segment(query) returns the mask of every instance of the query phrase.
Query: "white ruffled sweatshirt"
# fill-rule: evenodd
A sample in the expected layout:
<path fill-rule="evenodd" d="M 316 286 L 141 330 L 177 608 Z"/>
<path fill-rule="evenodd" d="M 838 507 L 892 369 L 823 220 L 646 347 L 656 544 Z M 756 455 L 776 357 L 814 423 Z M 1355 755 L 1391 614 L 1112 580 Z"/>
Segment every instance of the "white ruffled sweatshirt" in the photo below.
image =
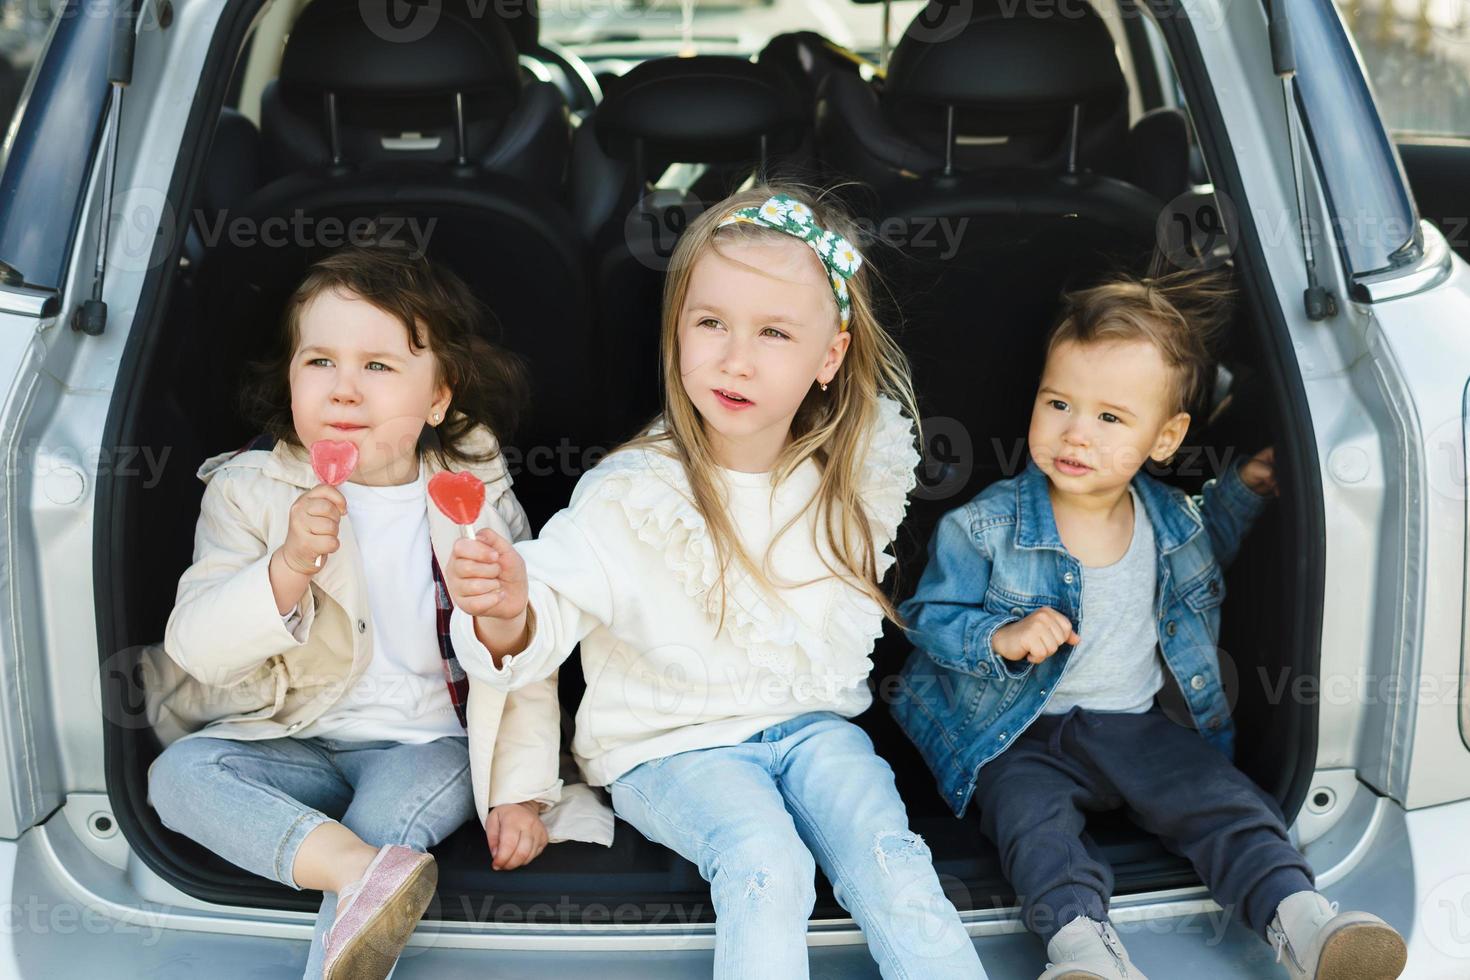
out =
<path fill-rule="evenodd" d="M 456 608 L 450 625 L 459 660 L 470 677 L 509 692 L 548 676 L 580 645 L 587 688 L 576 719 L 573 753 L 589 785 L 604 786 L 643 762 L 689 750 L 740 743 L 759 731 L 807 712 L 829 710 L 851 718 L 870 706 L 871 651 L 884 623 L 880 605 L 854 585 L 834 575 L 823 562 L 827 542 L 816 534 L 816 506 L 775 542 L 767 568 L 780 590 L 771 596 L 734 562 L 725 574 L 727 601 L 721 622 L 717 556 L 706 523 L 693 504 L 681 463 L 652 448 L 614 452 L 580 480 L 568 507 L 548 520 L 538 539 L 515 545 L 527 564 L 534 632 L 526 649 L 495 667 L 489 652 L 475 637 L 473 618 Z M 904 516 L 918 461 L 911 422 L 890 399 L 882 399 L 858 489 L 876 535 L 875 548 L 880 581 L 895 560 L 887 551 Z M 770 475 L 722 470 L 733 522 L 749 554 L 758 561 L 771 547 L 772 537 L 817 494 L 819 464 L 809 459 L 773 489 Z"/>

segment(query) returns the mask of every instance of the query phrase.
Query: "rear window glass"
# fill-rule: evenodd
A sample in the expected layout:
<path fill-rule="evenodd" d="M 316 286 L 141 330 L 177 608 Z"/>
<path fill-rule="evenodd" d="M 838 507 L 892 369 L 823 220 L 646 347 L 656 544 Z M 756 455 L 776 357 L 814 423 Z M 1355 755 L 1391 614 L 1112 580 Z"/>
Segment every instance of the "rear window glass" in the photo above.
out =
<path fill-rule="evenodd" d="M 850 0 L 617 0 L 493 0 L 506 13 L 534 3 L 540 19 L 540 37 L 572 48 L 585 58 L 643 55 L 651 52 L 692 54 L 749 53 L 760 51 L 771 38 L 784 33 L 810 31 L 877 62 L 883 39 L 883 4 Z M 928 5 L 926 0 L 892 0 L 889 45 L 897 44 L 910 24 Z M 928 13 L 924 22 L 942 31 L 976 9 L 973 0 L 954 0 Z M 1105 18 L 1118 41 L 1125 74 L 1131 70 L 1121 26 L 1122 15 L 1117 0 L 1089 0 L 1090 5 Z M 1050 6 L 1041 9 L 1065 15 L 1065 4 L 1047 0 Z"/>
<path fill-rule="evenodd" d="M 1375 92 L 1377 104 L 1387 127 L 1395 135 L 1470 137 L 1470 3 L 1465 0 L 1336 0 L 1344 21 L 1352 33 Z"/>
<path fill-rule="evenodd" d="M 786 32 L 816 31 L 835 43 L 860 52 L 877 53 L 882 41 L 882 4 L 856 3 L 851 0 L 814 0 L 802 3 L 768 2 L 762 0 L 574 0 L 542 0 L 537 5 L 541 19 L 541 36 L 587 53 L 586 48 L 609 50 L 619 45 L 680 46 L 686 42 L 699 53 L 720 53 L 726 50 L 753 52 L 761 49 L 769 38 Z M 925 5 L 924 0 L 894 0 L 890 36 L 894 42 Z"/>
<path fill-rule="evenodd" d="M 49 27 L 60 4 L 47 0 L 26 0 L 0 4 L 0 119 L 4 120 L 4 129 L 8 132 L 27 80 L 43 48 Z"/>
<path fill-rule="evenodd" d="M 1357 277 L 1377 273 L 1412 262 L 1417 246 L 1417 217 L 1393 148 L 1339 11 L 1330 0 L 1297 0 L 1292 6 L 1293 39 L 1300 71 L 1296 78 L 1308 136 L 1315 146 L 1315 156 L 1326 182 L 1334 232 L 1345 266 Z"/>
<path fill-rule="evenodd" d="M 56 288 L 63 274 L 107 92 L 107 46 L 111 37 L 111 17 L 96 15 L 95 4 L 74 0 L 69 4 L 47 0 L 25 0 L 0 6 L 0 60 L 3 64 L 3 108 L 8 122 L 0 167 L 0 199 L 8 203 L 0 212 L 0 257 L 22 281 L 33 285 Z"/>

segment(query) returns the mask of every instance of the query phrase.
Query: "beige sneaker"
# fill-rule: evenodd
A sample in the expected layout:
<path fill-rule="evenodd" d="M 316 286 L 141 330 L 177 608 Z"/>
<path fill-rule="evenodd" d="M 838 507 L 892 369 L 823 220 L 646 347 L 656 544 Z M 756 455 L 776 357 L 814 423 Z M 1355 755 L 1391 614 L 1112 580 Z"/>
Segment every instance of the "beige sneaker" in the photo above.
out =
<path fill-rule="evenodd" d="M 1403 937 L 1379 917 L 1365 912 L 1339 912 L 1337 903 L 1330 903 L 1316 891 L 1302 891 L 1292 895 L 1281 902 L 1266 933 L 1292 980 L 1394 980 L 1401 975 L 1408 958 Z"/>
<path fill-rule="evenodd" d="M 1038 980 L 1148 980 L 1134 965 L 1117 934 L 1110 923 L 1080 917 L 1071 921 L 1052 938 L 1047 947 L 1049 966 Z"/>

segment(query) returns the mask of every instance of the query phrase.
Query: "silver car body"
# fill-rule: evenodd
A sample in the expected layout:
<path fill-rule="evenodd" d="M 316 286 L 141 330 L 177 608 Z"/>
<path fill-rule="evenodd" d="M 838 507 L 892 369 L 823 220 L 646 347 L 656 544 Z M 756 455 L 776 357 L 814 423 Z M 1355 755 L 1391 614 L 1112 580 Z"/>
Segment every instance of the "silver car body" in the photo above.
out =
<path fill-rule="evenodd" d="M 1346 907 L 1370 908 L 1405 930 L 1414 980 L 1470 976 L 1470 704 L 1461 695 L 1466 669 L 1466 384 L 1470 367 L 1470 271 L 1426 222 L 1422 259 L 1372 283 L 1357 283 L 1330 242 L 1318 241 L 1318 271 L 1343 307 L 1335 318 L 1313 323 L 1302 311 L 1306 272 L 1295 228 L 1264 217 L 1297 214 L 1288 130 L 1260 3 L 1196 0 L 1184 4 L 1208 88 L 1216 94 L 1247 208 L 1258 220 L 1260 249 L 1310 406 L 1326 530 L 1320 688 L 1283 688 L 1283 697 L 1318 697 L 1317 774 L 1294 828 L 1326 891 Z M 102 468 L 157 464 L 102 447 L 115 379 L 159 231 L 172 227 L 165 195 L 180 166 L 189 113 L 227 0 L 177 0 L 168 29 L 143 29 L 119 131 L 116 212 L 104 296 L 111 313 L 106 333 L 93 337 L 69 329 L 70 313 L 91 286 L 104 154 L 92 153 L 91 181 L 65 282 L 57 292 L 0 286 L 0 439 L 6 470 L 0 485 L 0 544 L 5 554 L 0 615 L 0 976 L 287 976 L 299 970 L 312 927 L 309 914 L 209 905 L 170 887 L 136 856 L 111 813 L 105 781 L 93 561 L 96 480 Z M 472 925 L 425 920 L 395 975 L 557 977 L 588 968 L 607 978 L 708 976 L 714 935 L 708 925 L 622 923 L 614 906 L 604 927 L 561 926 L 550 907 L 541 921 L 497 921 L 492 909 Z M 1168 965 L 1166 975 L 1220 978 L 1276 976 L 1272 952 L 1195 888 L 1120 898 L 1114 916 L 1136 961 Z M 965 914 L 989 972 L 995 978 L 1035 976 L 1040 948 L 1007 910 Z M 815 976 L 878 975 L 851 920 L 813 921 L 810 931 Z M 1329 207 L 1318 161 L 1303 143 L 1305 194 L 1314 217 L 1325 222 Z"/>

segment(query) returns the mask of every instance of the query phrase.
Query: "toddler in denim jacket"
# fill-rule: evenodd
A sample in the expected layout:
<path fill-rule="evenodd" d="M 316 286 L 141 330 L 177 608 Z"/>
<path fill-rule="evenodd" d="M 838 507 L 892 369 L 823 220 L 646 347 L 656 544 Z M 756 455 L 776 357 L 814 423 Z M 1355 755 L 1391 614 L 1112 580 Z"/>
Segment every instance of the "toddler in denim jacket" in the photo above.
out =
<path fill-rule="evenodd" d="M 913 598 L 901 607 L 915 645 L 892 711 L 928 762 L 956 816 L 975 798 L 983 832 L 996 846 L 1029 928 L 1046 940 L 1050 964 L 1042 978 L 1142 978 L 1108 919 L 1113 873 L 1085 832 L 1086 812 L 1126 807 L 1132 820 L 1189 859 L 1218 902 L 1272 944 L 1291 978 L 1389 978 L 1399 976 L 1407 954 L 1400 934 L 1371 913 L 1341 912 L 1315 890 L 1311 868 L 1291 842 L 1276 802 L 1232 764 L 1233 730 L 1216 647 L 1226 564 L 1277 487 L 1270 447 L 1230 467 L 1195 499 L 1140 472 L 1148 460 L 1167 461 L 1182 443 L 1212 367 L 1208 339 L 1230 304 L 1229 284 L 1222 275 L 1176 273 L 1155 280 L 1122 278 L 1066 297 L 1065 312 L 1051 333 L 1028 432 L 1030 462 L 1021 475 L 992 485 L 943 519 L 931 542 L 929 563 Z M 1166 712 L 1157 699 L 1169 676 L 1177 686 L 1185 708 Z"/>

